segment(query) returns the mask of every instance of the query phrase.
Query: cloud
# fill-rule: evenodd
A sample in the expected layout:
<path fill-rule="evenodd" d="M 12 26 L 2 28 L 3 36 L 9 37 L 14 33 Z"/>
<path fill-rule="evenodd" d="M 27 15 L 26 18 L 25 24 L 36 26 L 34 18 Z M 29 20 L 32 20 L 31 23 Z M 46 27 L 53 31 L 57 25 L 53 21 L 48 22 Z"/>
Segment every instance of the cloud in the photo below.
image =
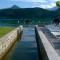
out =
<path fill-rule="evenodd" d="M 54 2 L 46 2 L 40 3 L 42 2 L 37 2 L 33 3 L 34 7 L 40 7 L 45 9 L 52 8 L 56 6 L 56 3 Z"/>
<path fill-rule="evenodd" d="M 46 2 L 44 3 L 49 2 L 53 2 L 60 1 L 60 0 L 8 0 L 11 1 L 18 1 L 29 2 L 42 2 L 40 3 Z"/>
<path fill-rule="evenodd" d="M 6 0 L 5 1 L 14 1 L 12 2 L 16 1 L 18 6 L 19 1 L 20 1 L 20 3 L 23 2 L 27 4 L 31 7 L 40 7 L 45 9 L 55 7 L 56 5 L 55 1 L 56 3 L 56 1 L 60 1 L 60 0 Z M 4 1 L 3 0 L 0 0 L 0 1 Z M 30 2 L 30 6 L 29 4 Z M 19 5 L 20 5 L 21 4 L 19 4 Z M 24 6 L 25 6 L 25 5 L 24 4 Z"/>
<path fill-rule="evenodd" d="M 35 5 L 34 6 L 40 7 L 45 9 L 46 8 L 51 8 L 56 6 L 56 3 L 55 2 L 60 0 L 21 0 L 19 1 L 27 2 L 31 2 Z"/>
<path fill-rule="evenodd" d="M 17 1 L 28 2 L 47 2 L 47 0 L 6 0 L 9 1 Z"/>
<path fill-rule="evenodd" d="M 45 2 L 40 2 L 40 6 L 39 4 L 40 7 L 45 9 L 52 8 L 56 6 L 56 1 L 60 1 L 58 0 L 45 0 Z"/>
<path fill-rule="evenodd" d="M 57 5 L 55 3 L 51 3 L 49 4 L 41 6 L 46 9 L 55 7 Z"/>

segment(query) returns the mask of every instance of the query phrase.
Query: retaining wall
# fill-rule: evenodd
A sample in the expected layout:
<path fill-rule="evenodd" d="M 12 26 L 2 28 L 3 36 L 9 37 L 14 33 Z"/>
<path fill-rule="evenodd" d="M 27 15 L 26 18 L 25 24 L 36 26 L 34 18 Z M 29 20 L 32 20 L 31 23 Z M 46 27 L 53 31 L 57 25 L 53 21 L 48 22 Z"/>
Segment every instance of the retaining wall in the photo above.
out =
<path fill-rule="evenodd" d="M 15 29 L 1 38 L 0 39 L 0 60 L 1 60 L 1 59 L 6 53 L 13 44 L 17 39 L 19 35 L 20 35 L 22 31 L 22 27 L 19 27 Z"/>

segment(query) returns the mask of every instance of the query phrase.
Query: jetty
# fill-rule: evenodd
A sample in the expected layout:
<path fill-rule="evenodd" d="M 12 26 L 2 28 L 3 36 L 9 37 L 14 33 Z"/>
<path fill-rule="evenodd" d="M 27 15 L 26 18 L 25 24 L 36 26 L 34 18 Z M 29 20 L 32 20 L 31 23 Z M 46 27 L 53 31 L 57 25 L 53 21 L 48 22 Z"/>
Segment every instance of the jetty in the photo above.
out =
<path fill-rule="evenodd" d="M 36 39 L 38 46 L 39 53 L 42 55 L 43 60 L 60 60 L 60 51 L 59 53 L 60 49 L 60 45 L 59 42 L 60 44 L 60 39 L 56 37 L 56 36 L 52 34 L 50 30 L 44 26 L 37 26 L 35 27 Z"/>
<path fill-rule="evenodd" d="M 25 27 L 20 26 L 9 33 L 4 36 L 5 37 L 0 38 L 0 59 L 1 60 L 1 58 L 3 58 L 3 57 L 13 44 L 17 39 L 18 35 L 20 38 L 21 32 L 22 34 L 21 39 L 19 39 L 19 40 L 16 44 L 15 49 L 14 47 L 13 52 L 11 51 L 10 50 L 11 56 L 10 58 L 9 54 L 7 54 L 10 60 L 11 57 L 11 60 L 21 60 L 19 59 L 24 60 L 60 60 L 60 38 L 56 36 L 58 36 L 59 35 L 60 37 L 59 33 L 60 35 L 59 31 L 60 33 L 60 28 L 56 26 L 56 28 L 53 24 L 52 26 L 51 25 L 47 25 L 43 26 L 33 25 L 35 26 L 23 26 Z M 5 59 L 3 60 L 7 60 L 7 58 L 4 58 Z M 50 27 L 51 27 L 52 28 L 48 28 Z M 22 32 L 23 30 L 23 34 Z M 15 57 L 16 55 L 16 59 Z"/>

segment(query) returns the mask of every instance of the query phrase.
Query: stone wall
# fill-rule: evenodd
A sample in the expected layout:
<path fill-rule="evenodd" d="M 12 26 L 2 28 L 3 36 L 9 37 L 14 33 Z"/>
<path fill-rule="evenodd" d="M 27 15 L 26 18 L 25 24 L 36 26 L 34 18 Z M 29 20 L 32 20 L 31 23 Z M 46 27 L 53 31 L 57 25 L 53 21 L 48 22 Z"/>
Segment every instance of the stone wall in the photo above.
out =
<path fill-rule="evenodd" d="M 1 59 L 9 49 L 17 39 L 18 35 L 20 35 L 20 34 L 22 31 L 22 27 L 19 27 L 15 29 L 1 38 L 0 39 L 0 60 L 1 60 Z"/>

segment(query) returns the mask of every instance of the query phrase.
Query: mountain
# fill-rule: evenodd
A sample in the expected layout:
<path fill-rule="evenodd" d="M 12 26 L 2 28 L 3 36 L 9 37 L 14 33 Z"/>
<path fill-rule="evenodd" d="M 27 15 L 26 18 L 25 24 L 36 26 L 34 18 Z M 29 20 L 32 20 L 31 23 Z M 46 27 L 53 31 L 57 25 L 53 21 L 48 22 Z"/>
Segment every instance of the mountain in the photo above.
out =
<path fill-rule="evenodd" d="M 19 7 L 15 5 L 10 8 L 4 9 L 2 9 L 0 11 L 0 18 L 4 18 L 2 17 L 7 18 L 14 18 L 12 19 L 17 18 L 26 18 L 31 19 L 29 18 L 33 19 L 34 18 L 36 19 L 40 18 L 38 19 L 43 18 L 44 18 L 52 16 L 51 13 L 52 12 L 41 8 L 19 8 Z"/>
<path fill-rule="evenodd" d="M 59 8 L 55 6 L 56 7 L 50 8 L 47 10 L 54 11 L 58 9 Z"/>
<path fill-rule="evenodd" d="M 23 22 L 26 20 L 35 21 L 39 21 L 37 22 L 41 21 L 45 21 L 49 22 L 50 21 L 54 19 L 52 18 L 60 17 L 60 9 L 58 9 L 54 11 L 52 11 L 40 8 L 35 8 L 37 7 L 33 8 L 19 8 L 19 7 L 15 5 L 10 8 L 4 9 L 0 9 L 0 19 L 9 19 L 7 20 L 11 19 L 15 20 L 13 19 L 17 19 L 21 20 L 22 18 Z M 52 8 L 53 10 L 55 9 L 53 8 Z"/>
<path fill-rule="evenodd" d="M 18 5 L 14 5 L 10 8 L 13 9 L 19 9 L 21 7 L 16 6 Z"/>

